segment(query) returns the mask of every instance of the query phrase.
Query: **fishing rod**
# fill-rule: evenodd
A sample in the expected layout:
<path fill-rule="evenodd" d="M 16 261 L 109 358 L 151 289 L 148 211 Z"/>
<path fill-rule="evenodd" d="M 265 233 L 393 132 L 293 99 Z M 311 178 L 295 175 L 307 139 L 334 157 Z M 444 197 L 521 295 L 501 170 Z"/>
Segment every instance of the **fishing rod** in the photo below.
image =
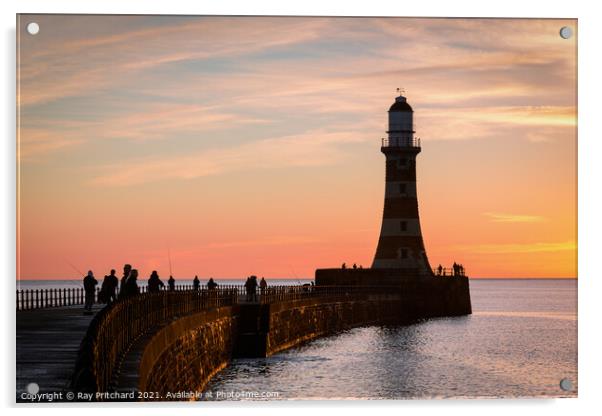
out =
<path fill-rule="evenodd" d="M 86 275 L 83 273 L 76 267 L 70 262 L 66 259 L 64 259 L 67 264 L 81 276 L 82 276 Z"/>
<path fill-rule="evenodd" d="M 79 276 L 84 276 L 84 273 L 83 273 L 75 266 L 65 258 L 64 259 L 64 260 L 74 271 L 78 273 Z M 79 285 L 73 282 L 69 281 L 69 285 L 71 285 L 75 287 L 79 287 Z"/>
<path fill-rule="evenodd" d="M 170 278 L 172 275 L 172 267 L 171 256 L 169 246 L 168 249 L 168 258 L 169 266 L 169 270 Z"/>
<path fill-rule="evenodd" d="M 293 267 L 289 264 L 289 268 L 292 272 L 297 281 L 298 285 L 301 285 L 301 283 Z"/>

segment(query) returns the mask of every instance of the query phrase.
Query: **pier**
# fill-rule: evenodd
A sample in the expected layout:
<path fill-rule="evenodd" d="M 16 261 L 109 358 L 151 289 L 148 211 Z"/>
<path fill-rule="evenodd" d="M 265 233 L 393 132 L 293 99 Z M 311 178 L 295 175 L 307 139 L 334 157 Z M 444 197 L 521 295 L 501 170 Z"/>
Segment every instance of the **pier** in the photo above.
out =
<path fill-rule="evenodd" d="M 104 307 L 95 306 L 93 316 L 83 315 L 81 306 L 48 307 L 31 310 L 22 310 L 17 313 L 17 401 L 23 401 L 21 396 L 30 382 L 38 383 L 41 392 L 135 393 L 133 400 L 166 400 L 170 391 L 201 391 L 211 378 L 235 357 L 265 357 L 316 338 L 354 327 L 367 325 L 400 324 L 423 318 L 460 315 L 471 312 L 468 291 L 468 279 L 464 276 L 434 277 L 423 279 L 398 277 L 397 284 L 288 286 L 268 287 L 250 301 L 243 286 L 225 286 L 214 290 L 181 288 L 175 291 L 144 293 Z M 387 273 L 372 269 L 343 270 L 328 269 L 316 271 L 316 282 L 343 277 L 351 282 L 384 277 Z"/>

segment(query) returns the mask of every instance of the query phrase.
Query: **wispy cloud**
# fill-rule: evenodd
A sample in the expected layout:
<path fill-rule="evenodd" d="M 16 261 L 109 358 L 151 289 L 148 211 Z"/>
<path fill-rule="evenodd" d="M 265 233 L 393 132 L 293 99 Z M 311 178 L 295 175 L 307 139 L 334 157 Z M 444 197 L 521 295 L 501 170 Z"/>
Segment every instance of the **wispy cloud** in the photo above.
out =
<path fill-rule="evenodd" d="M 542 222 L 546 220 L 543 216 L 525 215 L 512 214 L 502 213 L 496 213 L 488 212 L 483 214 L 489 218 L 491 222 L 514 223 L 527 223 Z"/>
<path fill-rule="evenodd" d="M 523 243 L 486 244 L 462 245 L 453 246 L 455 249 L 467 252 L 481 254 L 504 254 L 527 253 L 562 252 L 560 251 L 575 251 L 577 246 L 575 241 L 566 241 L 562 242 L 545 242 Z"/>
<path fill-rule="evenodd" d="M 92 184 L 106 186 L 129 186 L 149 182 L 172 179 L 190 179 L 222 173 L 244 170 L 315 166 L 335 164 L 343 158 L 345 154 L 337 149 L 337 145 L 363 140 L 362 136 L 350 131 L 328 132 L 317 130 L 298 135 L 260 140 L 228 148 L 210 150 L 170 157 L 153 157 L 100 167 L 101 174 L 92 180 Z"/>
<path fill-rule="evenodd" d="M 243 21 L 239 18 L 198 18 L 186 23 L 166 26 L 149 23 L 150 28 L 77 40 L 67 37 L 46 42 L 41 35 L 34 41 L 26 40 L 20 47 L 20 65 L 18 73 L 18 80 L 21 90 L 20 105 L 37 104 L 105 89 L 110 85 L 127 87 L 142 71 L 166 64 L 213 58 L 235 57 L 317 39 L 328 24 L 325 19 L 298 19 L 256 18 Z M 64 17 L 58 16 L 46 16 L 41 19 L 42 25 L 60 27 Z M 127 27 L 127 19 L 96 17 L 99 22 L 105 20 L 108 26 Z M 86 58 L 82 60 L 84 50 Z"/>

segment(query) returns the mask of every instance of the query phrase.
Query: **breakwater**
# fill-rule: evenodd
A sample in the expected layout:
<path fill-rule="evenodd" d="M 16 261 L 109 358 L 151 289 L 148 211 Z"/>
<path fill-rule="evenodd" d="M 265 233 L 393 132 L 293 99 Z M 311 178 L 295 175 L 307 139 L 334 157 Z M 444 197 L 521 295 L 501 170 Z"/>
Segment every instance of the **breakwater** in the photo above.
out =
<path fill-rule="evenodd" d="M 172 393 L 180 391 L 201 391 L 214 374 L 226 366 L 233 357 L 264 357 L 319 337 L 358 326 L 387 324 L 401 324 L 412 320 L 437 316 L 453 316 L 471 313 L 468 279 L 464 277 L 398 278 L 396 285 L 384 284 L 388 278 L 382 270 L 375 272 L 382 277 L 381 284 L 362 285 L 370 274 L 368 270 L 338 271 L 332 269 L 316 272 L 316 282 L 340 281 L 341 276 L 357 284 L 347 286 L 331 285 L 272 287 L 249 298 L 243 290 L 169 292 L 141 295 L 128 301 L 128 307 L 117 304 L 102 311 L 92 324 L 80 350 L 80 355 L 71 387 L 79 391 L 137 391 L 143 395 L 135 397 L 140 400 L 161 400 L 182 399 Z M 124 329 L 123 322 L 137 322 L 135 328 Z M 111 342 L 111 331 L 118 331 L 117 343 Z M 99 363 L 98 359 L 107 355 L 111 363 Z M 116 318 L 121 324 L 110 323 Z M 153 312 L 156 306 L 161 312 Z"/>

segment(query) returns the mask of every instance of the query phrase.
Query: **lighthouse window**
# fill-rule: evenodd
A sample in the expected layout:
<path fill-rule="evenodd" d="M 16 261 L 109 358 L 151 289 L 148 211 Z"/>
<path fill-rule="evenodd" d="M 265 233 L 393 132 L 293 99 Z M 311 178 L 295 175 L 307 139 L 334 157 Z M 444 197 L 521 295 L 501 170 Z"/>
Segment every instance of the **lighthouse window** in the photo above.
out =
<path fill-rule="evenodd" d="M 401 231 L 407 231 L 407 222 L 405 221 L 401 221 L 400 223 L 400 227 Z"/>

